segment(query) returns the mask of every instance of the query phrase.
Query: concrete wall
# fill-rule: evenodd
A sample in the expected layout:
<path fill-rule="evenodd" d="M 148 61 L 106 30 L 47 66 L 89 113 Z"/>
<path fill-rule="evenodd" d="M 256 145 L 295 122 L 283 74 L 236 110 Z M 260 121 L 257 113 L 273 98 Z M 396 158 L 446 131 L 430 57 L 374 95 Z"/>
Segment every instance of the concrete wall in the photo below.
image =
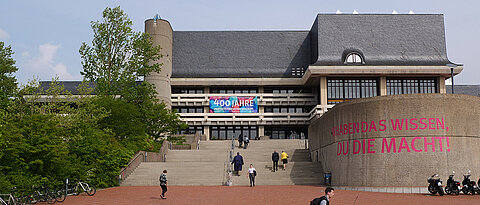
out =
<path fill-rule="evenodd" d="M 477 181 L 480 175 L 480 98 L 475 96 L 444 94 L 412 94 L 406 95 L 383 96 L 354 100 L 337 105 L 321 117 L 312 121 L 309 127 L 309 141 L 312 158 L 321 162 L 324 170 L 332 172 L 332 186 L 362 186 L 366 187 L 385 186 L 409 187 L 420 186 L 427 186 L 427 178 L 437 172 L 444 183 L 453 169 L 457 172 L 456 179 L 460 181 L 468 170 L 472 170 L 472 179 Z"/>

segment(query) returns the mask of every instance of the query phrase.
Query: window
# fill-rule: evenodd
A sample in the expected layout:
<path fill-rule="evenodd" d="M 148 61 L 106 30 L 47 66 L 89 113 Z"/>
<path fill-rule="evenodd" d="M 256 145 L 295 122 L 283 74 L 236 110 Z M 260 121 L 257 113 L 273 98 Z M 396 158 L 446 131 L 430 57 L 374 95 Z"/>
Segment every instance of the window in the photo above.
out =
<path fill-rule="evenodd" d="M 304 74 L 304 68 L 292 68 L 291 72 L 292 74 L 292 76 L 302 77 Z"/>
<path fill-rule="evenodd" d="M 172 94 L 203 94 L 204 92 L 203 88 L 172 88 Z"/>
<path fill-rule="evenodd" d="M 204 112 L 204 108 L 202 107 L 173 107 L 172 109 L 176 110 L 178 114 L 179 113 L 202 113 Z"/>
<path fill-rule="evenodd" d="M 273 107 L 267 106 L 264 108 L 264 112 L 267 113 L 307 113 L 313 108 L 309 107 Z"/>
<path fill-rule="evenodd" d="M 265 135 L 270 137 L 270 139 L 304 139 L 308 138 L 308 126 L 297 126 L 293 127 L 285 126 L 265 126 Z"/>
<path fill-rule="evenodd" d="M 354 53 L 349 53 L 346 57 L 344 63 L 347 64 L 362 64 L 364 63 L 360 54 L 353 52 Z"/>
<path fill-rule="evenodd" d="M 188 129 L 180 131 L 179 134 L 194 134 L 198 133 L 203 134 L 203 126 L 191 126 L 193 127 L 189 127 Z"/>
<path fill-rule="evenodd" d="M 387 78 L 387 95 L 407 94 L 422 93 L 436 93 L 437 91 L 437 86 L 436 79 L 434 78 Z"/>
<path fill-rule="evenodd" d="M 234 126 L 236 127 L 230 126 L 227 127 L 223 126 L 211 126 L 211 131 L 210 139 L 218 139 L 222 140 L 229 139 L 235 138 L 233 139 L 238 139 L 238 137 L 241 133 L 244 137 L 250 137 L 248 138 L 253 139 L 258 136 L 257 135 L 257 127 L 255 126 Z"/>
<path fill-rule="evenodd" d="M 302 93 L 312 93 L 311 88 L 309 87 L 265 87 L 264 90 L 265 93 L 271 93 L 278 94 L 283 93 L 281 94 Z"/>
<path fill-rule="evenodd" d="M 350 99 L 372 97 L 378 95 L 377 79 L 337 79 L 333 78 L 331 79 L 327 79 L 327 98 L 328 104 L 336 104 Z"/>
<path fill-rule="evenodd" d="M 257 88 L 234 88 L 236 89 L 230 88 L 211 88 L 210 91 L 210 93 L 215 94 L 244 94 L 257 93 Z"/>

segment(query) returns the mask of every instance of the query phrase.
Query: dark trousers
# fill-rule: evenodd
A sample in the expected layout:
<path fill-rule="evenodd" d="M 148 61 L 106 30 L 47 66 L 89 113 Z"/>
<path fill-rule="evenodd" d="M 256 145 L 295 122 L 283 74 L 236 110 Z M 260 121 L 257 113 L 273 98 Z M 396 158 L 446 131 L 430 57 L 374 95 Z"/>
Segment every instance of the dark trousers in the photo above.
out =
<path fill-rule="evenodd" d="M 162 189 L 162 193 L 161 196 L 165 196 L 165 194 L 167 191 L 167 186 L 165 185 L 160 185 Z"/>
<path fill-rule="evenodd" d="M 255 186 L 255 177 L 253 173 L 249 173 L 250 184 L 251 188 L 253 186 Z"/>
<path fill-rule="evenodd" d="M 278 161 L 273 161 L 273 169 L 274 173 L 276 171 L 278 171 Z"/>
<path fill-rule="evenodd" d="M 247 147 L 249 143 L 244 143 L 244 149 L 247 149 Z"/>

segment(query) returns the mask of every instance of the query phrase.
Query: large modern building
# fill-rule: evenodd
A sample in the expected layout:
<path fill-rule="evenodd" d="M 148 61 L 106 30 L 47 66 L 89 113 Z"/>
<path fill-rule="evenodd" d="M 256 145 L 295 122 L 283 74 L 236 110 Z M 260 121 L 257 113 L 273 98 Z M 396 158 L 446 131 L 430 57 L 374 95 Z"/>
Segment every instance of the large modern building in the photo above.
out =
<path fill-rule="evenodd" d="M 480 156 L 474 147 L 480 146 L 480 86 L 455 86 L 455 92 L 468 95 L 449 94 L 451 87 L 447 88 L 444 81 L 458 74 L 464 69 L 462 65 L 453 63 L 447 56 L 443 14 L 318 14 L 311 28 L 301 31 L 173 31 L 169 22 L 163 19 L 150 19 L 145 21 L 145 31 L 153 37 L 153 44 L 162 46 L 162 71 L 145 77 L 146 81 L 155 84 L 158 94 L 158 98 L 177 111 L 190 127 L 184 132 L 205 134 L 207 140 L 229 139 L 236 138 L 241 134 L 250 138 L 289 139 L 309 139 L 311 160 L 321 162 L 324 171 L 333 173 L 333 184 L 338 187 L 345 186 L 368 187 L 390 186 L 407 187 L 424 186 L 427 174 L 436 172 L 445 178 L 449 170 L 455 169 L 460 173 L 466 170 L 480 170 Z"/>
<path fill-rule="evenodd" d="M 319 14 L 315 19 L 310 29 L 301 31 L 173 31 L 168 21 L 161 19 L 151 19 L 146 21 L 146 31 L 152 35 L 156 45 L 161 45 L 164 55 L 162 73 L 149 75 L 146 80 L 157 85 L 160 98 L 179 112 L 181 116 L 190 126 L 189 132 L 200 132 L 206 135 L 208 139 L 230 139 L 241 134 L 251 137 L 266 136 L 273 139 L 308 138 L 308 127 L 312 119 L 320 115 L 336 104 L 353 99 L 387 95 L 419 93 L 446 93 L 445 79 L 450 78 L 452 69 L 446 64 L 454 64 L 447 58 L 443 15 L 420 15 L 416 14 L 400 15 Z M 453 69 L 454 76 L 462 71 L 463 67 L 459 65 Z M 240 103 L 250 99 L 248 106 L 233 106 L 236 102 Z"/>

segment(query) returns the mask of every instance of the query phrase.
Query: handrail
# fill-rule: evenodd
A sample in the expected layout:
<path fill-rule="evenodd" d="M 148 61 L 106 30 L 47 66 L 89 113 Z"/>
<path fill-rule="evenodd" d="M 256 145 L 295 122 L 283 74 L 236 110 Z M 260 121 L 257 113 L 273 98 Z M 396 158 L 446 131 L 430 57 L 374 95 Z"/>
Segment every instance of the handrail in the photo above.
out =
<path fill-rule="evenodd" d="M 158 153 L 151 152 L 151 153 L 147 159 L 147 152 L 145 151 L 138 151 L 125 167 L 120 170 L 118 177 L 119 184 L 120 184 L 142 163 L 140 162 L 155 161 L 161 161 L 165 162 L 166 160 L 166 156 L 168 152 L 169 149 L 171 149 L 171 143 L 166 140 L 165 139 L 160 150 Z M 157 156 L 160 155 L 160 157 Z M 142 156 L 144 157 L 139 157 Z"/>
<path fill-rule="evenodd" d="M 133 171 L 134 170 L 138 167 L 140 163 L 133 165 L 136 167 L 131 166 L 134 162 L 136 163 L 140 155 L 143 155 L 143 158 L 139 158 L 144 161 L 145 161 L 145 151 L 138 151 L 134 156 L 134 157 L 125 167 L 121 169 L 119 176 L 119 184 L 120 184 L 122 180 L 126 179 Z"/>

